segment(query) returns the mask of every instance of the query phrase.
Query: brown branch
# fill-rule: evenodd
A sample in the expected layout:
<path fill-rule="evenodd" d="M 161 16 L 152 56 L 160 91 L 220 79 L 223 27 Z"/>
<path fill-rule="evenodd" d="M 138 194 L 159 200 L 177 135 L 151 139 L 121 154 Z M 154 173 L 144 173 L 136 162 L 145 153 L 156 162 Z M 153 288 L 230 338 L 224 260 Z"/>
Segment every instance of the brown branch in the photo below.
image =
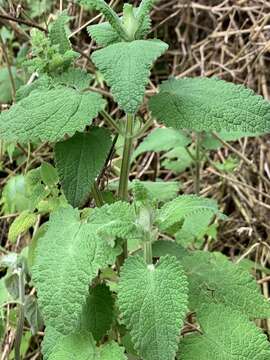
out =
<path fill-rule="evenodd" d="M 10 21 L 12 21 L 21 24 L 27 25 L 27 26 L 36 28 L 46 33 L 48 32 L 47 29 L 46 29 L 39 25 L 27 20 L 16 18 L 7 14 L 4 14 L 0 13 L 0 18 Z"/>

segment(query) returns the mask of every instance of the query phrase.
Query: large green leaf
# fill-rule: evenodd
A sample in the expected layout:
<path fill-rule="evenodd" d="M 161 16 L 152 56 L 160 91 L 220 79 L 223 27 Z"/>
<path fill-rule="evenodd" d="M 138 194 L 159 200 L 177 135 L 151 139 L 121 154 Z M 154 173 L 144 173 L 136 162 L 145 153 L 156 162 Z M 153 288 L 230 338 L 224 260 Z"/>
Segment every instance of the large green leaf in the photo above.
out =
<path fill-rule="evenodd" d="M 97 274 L 99 269 L 113 263 L 119 251 L 112 247 L 99 237 L 96 234 L 95 230 L 91 224 L 81 223 L 78 210 L 69 207 L 60 209 L 51 215 L 47 231 L 44 237 L 40 238 L 37 245 L 35 263 L 32 269 L 34 283 L 37 289 L 39 302 L 46 326 L 52 327 L 63 334 L 67 334 L 73 331 L 78 319 L 88 294 L 88 288 L 90 283 Z"/>
<path fill-rule="evenodd" d="M 154 117 L 155 117 L 169 126 L 179 129 L 187 128 L 199 131 L 203 130 L 207 131 L 211 130 L 216 131 L 224 130 L 233 131 L 262 132 L 270 131 L 270 103 L 257 95 L 251 90 L 242 86 L 220 80 L 216 78 L 186 78 L 177 80 L 175 79 L 164 82 L 161 86 L 159 94 L 153 97 L 150 101 L 150 108 Z"/>
<path fill-rule="evenodd" d="M 102 338 L 110 328 L 112 324 L 113 318 L 113 312 L 114 300 L 111 293 L 109 288 L 105 284 L 101 284 L 90 289 L 89 295 L 86 302 L 83 307 L 80 324 L 82 330 L 91 333 L 96 341 L 100 341 Z"/>
<path fill-rule="evenodd" d="M 138 109 L 143 99 L 145 88 L 148 83 L 151 69 L 153 62 L 167 50 L 168 45 L 158 40 L 137 40 L 130 42 L 122 42 L 111 45 L 103 49 L 95 51 L 92 56 L 93 61 L 99 70 L 100 70 L 111 89 L 112 94 L 119 105 L 126 113 L 135 113 Z"/>
<path fill-rule="evenodd" d="M 165 204 L 158 212 L 157 219 L 156 221 L 159 227 L 163 230 L 168 229 L 174 225 L 179 223 L 185 225 L 185 221 L 188 221 L 188 217 L 196 213 L 198 216 L 198 221 L 200 221 L 200 214 L 206 213 L 212 213 L 212 215 L 219 214 L 219 210 L 217 204 L 214 200 L 193 195 L 181 195 L 175 199 Z"/>
<path fill-rule="evenodd" d="M 92 185 L 102 169 L 104 165 L 111 146 L 111 141 L 110 134 L 106 129 L 100 128 L 91 128 L 90 133 L 78 133 L 71 138 L 65 141 L 57 143 L 55 147 L 55 157 L 58 171 L 62 187 L 67 200 L 75 207 L 82 205 L 85 201 L 91 190 Z"/>
<path fill-rule="evenodd" d="M 110 360 L 128 360 L 124 354 L 124 349 L 114 342 L 104 345 L 98 348 L 91 334 L 88 334 L 83 332 L 70 335 L 63 338 L 57 343 L 52 354 L 49 356 L 49 360 Z"/>
<path fill-rule="evenodd" d="M 190 255 L 183 258 L 181 262 L 185 269 L 188 278 L 190 291 L 189 304 L 190 310 L 199 312 L 203 304 L 220 303 L 245 314 L 250 318 L 270 318 L 270 302 L 265 299 L 260 290 L 254 278 L 245 270 L 240 266 L 232 263 L 223 255 L 219 253 L 213 253 L 200 251 L 196 251 Z"/>
<path fill-rule="evenodd" d="M 199 315 L 198 319 L 201 326 L 202 335 L 187 335 L 180 343 L 179 359 L 184 360 L 261 360 L 268 360 L 270 357 L 270 345 L 267 338 L 255 324 L 247 320 L 245 316 L 236 311 L 226 308 L 221 305 L 213 305 L 209 306 L 205 306 L 203 312 Z"/>
<path fill-rule="evenodd" d="M 105 106 L 105 102 L 99 94 L 90 92 L 81 93 L 71 88 L 60 87 L 52 90 L 47 90 L 35 91 L 10 108 L 10 110 L 2 112 L 0 116 L 0 138 L 10 141 L 29 142 L 38 139 L 51 142 L 61 140 L 66 134 L 71 136 L 77 131 L 83 131 L 86 126 L 91 124 L 91 122 Z"/>
<path fill-rule="evenodd" d="M 122 314 L 124 323 L 130 331 L 133 343 L 140 356 L 145 360 L 173 360 L 177 349 L 177 337 L 179 336 L 187 309 L 188 293 L 186 277 L 179 262 L 173 257 L 166 256 L 160 258 L 159 262 L 155 265 L 147 265 L 141 256 L 136 256 L 127 258 L 120 274 L 120 279 L 118 295 L 118 301 L 120 310 Z"/>

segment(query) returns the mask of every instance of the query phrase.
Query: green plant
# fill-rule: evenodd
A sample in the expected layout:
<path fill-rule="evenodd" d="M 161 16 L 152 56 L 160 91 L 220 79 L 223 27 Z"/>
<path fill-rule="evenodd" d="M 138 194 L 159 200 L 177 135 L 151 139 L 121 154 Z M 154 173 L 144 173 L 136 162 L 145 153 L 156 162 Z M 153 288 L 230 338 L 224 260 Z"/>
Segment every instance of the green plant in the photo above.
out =
<path fill-rule="evenodd" d="M 185 237 L 197 223 L 196 235 L 215 218 L 224 218 L 214 200 L 192 195 L 181 195 L 170 201 L 166 198 L 161 201 L 152 188 L 139 181 L 128 182 L 133 144 L 136 138 L 145 132 L 151 121 L 136 129 L 135 116 L 141 105 L 154 61 L 166 51 L 167 46 L 162 40 L 145 40 L 151 24 L 149 14 L 154 0 L 143 0 L 137 10 L 126 3 L 122 19 L 102 0 L 86 0 L 81 1 L 102 12 L 108 22 L 89 27 L 89 33 L 103 48 L 92 53 L 93 61 L 109 86 L 114 99 L 125 113 L 124 120 L 113 119 L 105 110 L 106 102 L 98 93 L 88 90 L 92 77 L 72 65 L 76 55 L 71 49 L 65 27 L 67 14 L 61 14 L 52 26 L 48 37 L 34 32 L 35 58 L 26 64 L 39 72 L 40 78 L 21 90 L 18 102 L 0 115 L 0 138 L 6 141 L 26 143 L 35 140 L 54 143 L 56 169 L 45 163 L 25 176 L 20 196 L 29 200 L 26 207 L 16 200 L 16 210 L 23 211 L 10 230 L 12 240 L 35 223 L 33 216 L 51 212 L 49 221 L 35 233 L 28 250 L 28 257 L 16 257 L 16 261 L 9 262 L 9 253 L 4 258 L 1 265 L 8 268 L 13 281 L 5 281 L 12 296 L 12 289 L 19 289 L 13 297 L 18 300 L 19 315 L 15 345 L 15 359 L 19 360 L 24 317 L 28 313 L 24 286 L 26 282 L 25 274 L 30 275 L 37 290 L 38 304 L 46 327 L 42 348 L 44 358 L 49 360 L 76 359 L 124 360 L 131 357 L 144 360 L 201 359 L 213 360 L 244 359 L 267 360 L 270 355 L 270 347 L 266 337 L 250 320 L 270 318 L 270 304 L 262 295 L 253 277 L 239 265 L 234 264 L 221 254 L 202 251 L 189 251 L 173 241 L 161 238 Z M 151 98 L 149 104 L 152 115 L 169 127 L 166 131 L 176 144 L 187 146 L 190 140 L 177 130 L 212 131 L 231 130 L 245 132 L 270 132 L 270 104 L 246 88 L 215 79 L 192 79 L 170 80 L 161 85 L 159 93 Z M 107 204 L 99 185 L 99 178 L 112 150 L 111 131 L 123 137 L 124 141 L 117 195 Z M 190 321 L 197 330 L 195 334 L 180 336 L 187 314 Z M 107 128 L 93 126 L 92 121 L 98 114 L 104 118 Z M 91 193 L 96 203 L 96 208 L 83 208 Z M 140 245 L 135 254 L 128 251 L 134 242 Z M 159 151 L 169 150 L 163 140 L 159 145 Z M 58 180 L 61 184 L 64 197 L 57 188 Z M 53 206 L 41 206 L 52 199 Z M 9 183 L 5 197 L 11 192 Z M 4 200 L 7 207 L 11 200 Z M 168 197 L 174 197 L 175 189 Z M 129 197 L 129 184 L 132 191 Z"/>

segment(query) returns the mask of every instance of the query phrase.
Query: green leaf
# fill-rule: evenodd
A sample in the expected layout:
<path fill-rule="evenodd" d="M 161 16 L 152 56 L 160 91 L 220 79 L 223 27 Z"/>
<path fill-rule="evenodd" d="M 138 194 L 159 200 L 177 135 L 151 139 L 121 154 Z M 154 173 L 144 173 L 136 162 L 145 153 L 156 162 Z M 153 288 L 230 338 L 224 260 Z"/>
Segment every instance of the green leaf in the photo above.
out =
<path fill-rule="evenodd" d="M 25 301 L 24 312 L 25 310 L 25 316 L 27 320 L 30 325 L 32 334 L 36 335 L 38 331 L 42 328 L 43 324 L 42 318 L 38 307 L 37 300 L 34 295 L 27 295 Z"/>
<path fill-rule="evenodd" d="M 232 131 L 261 132 L 265 132 L 270 131 L 270 103 L 254 93 L 253 91 L 245 87 L 214 78 L 184 78 L 179 80 L 173 79 L 165 82 L 161 85 L 159 94 L 153 97 L 150 101 L 150 109 L 154 117 L 163 122 L 168 126 L 178 129 L 188 128 L 198 131 L 219 131 L 223 130 Z"/>
<path fill-rule="evenodd" d="M 32 213 L 27 210 L 25 210 L 13 221 L 9 229 L 8 238 L 12 243 L 15 243 L 19 235 L 23 234 L 25 232 L 31 228 L 35 223 L 37 219 L 37 215 Z"/>
<path fill-rule="evenodd" d="M 180 188 L 181 187 L 179 182 L 175 181 L 165 181 L 157 179 L 157 181 L 139 181 L 148 191 L 150 195 L 150 197 L 161 202 L 164 202 L 176 197 L 178 192 Z M 129 182 L 129 189 L 133 190 L 134 186 L 133 182 Z"/>
<path fill-rule="evenodd" d="M 97 348 L 94 340 L 91 334 L 83 333 L 78 333 L 67 336 L 61 339 L 54 348 L 53 353 L 49 356 L 49 360 L 75 360 L 73 359 L 80 360 L 128 360 L 124 354 L 124 349 L 114 342 L 107 344 Z"/>
<path fill-rule="evenodd" d="M 162 256 L 168 255 L 176 257 L 180 262 L 182 261 L 183 257 L 188 255 L 188 251 L 183 247 L 175 242 L 170 240 L 160 240 L 155 242 L 154 242 L 152 247 L 153 257 L 157 257 L 158 258 Z"/>
<path fill-rule="evenodd" d="M 48 186 L 53 186 L 57 184 L 59 180 L 58 176 L 57 171 L 52 165 L 46 162 L 43 162 L 40 168 L 40 172 L 41 178 L 45 185 Z"/>
<path fill-rule="evenodd" d="M 196 251 L 182 259 L 182 264 L 186 271 L 188 277 L 190 293 L 189 300 L 189 304 L 190 310 L 199 312 L 203 304 L 221 303 L 231 309 L 237 310 L 252 319 L 261 318 L 270 318 L 270 302 L 265 299 L 260 290 L 254 278 L 245 270 L 239 265 L 234 264 L 228 260 L 225 256 L 220 253 L 213 253 L 200 251 Z"/>
<path fill-rule="evenodd" d="M 84 204 L 90 192 L 96 178 L 98 176 L 104 165 L 112 144 L 109 132 L 103 128 L 91 128 L 89 133 L 79 133 L 67 140 L 56 144 L 55 149 L 55 155 L 56 163 L 62 187 L 67 200 L 75 207 Z"/>
<path fill-rule="evenodd" d="M 9 141 L 29 142 L 38 139 L 51 142 L 61 140 L 66 134 L 71 136 L 77 131 L 83 131 L 86 126 L 91 124 L 91 120 L 97 116 L 99 111 L 104 108 L 105 102 L 99 94 L 90 92 L 80 93 L 73 89 L 61 87 L 61 88 L 50 90 L 35 91 L 18 103 L 14 105 L 7 111 L 2 112 L 0 116 L 0 138 Z"/>
<path fill-rule="evenodd" d="M 114 245 L 116 238 L 125 239 L 131 239 L 138 236 L 138 232 L 136 224 L 136 218 L 135 214 L 134 207 L 128 203 L 120 201 L 114 203 L 109 205 L 107 204 L 99 208 L 95 208 L 88 218 L 88 222 L 94 226 L 95 226 L 97 234 L 106 240 L 110 244 Z"/>
<path fill-rule="evenodd" d="M 2 193 L 1 204 L 3 205 L 2 209 L 5 214 L 10 214 L 16 212 L 20 212 L 28 209 L 30 205 L 30 201 L 27 197 L 26 186 L 26 181 L 25 176 L 21 175 L 17 175 L 10 178 L 6 184 L 4 188 Z"/>
<path fill-rule="evenodd" d="M 69 70 L 64 72 L 60 74 L 55 75 L 53 79 L 52 80 L 56 85 L 59 84 L 73 87 L 78 90 L 82 90 L 85 89 L 90 86 L 90 82 L 93 78 L 93 76 L 85 71 L 81 69 L 77 68 L 70 68 Z"/>
<path fill-rule="evenodd" d="M 113 311 L 114 301 L 111 293 L 109 287 L 103 284 L 102 284 L 90 289 L 89 295 L 83 307 L 80 324 L 80 326 L 83 331 L 92 333 L 93 336 L 96 341 L 100 341 L 104 335 L 106 335 L 112 324 L 113 318 Z"/>
<path fill-rule="evenodd" d="M 34 283 L 37 289 L 39 303 L 43 317 L 47 326 L 52 327 L 63 334 L 68 334 L 73 331 L 76 324 L 81 313 L 82 307 L 88 295 L 88 286 L 97 274 L 99 269 L 115 262 L 115 257 L 119 254 L 119 250 L 113 248 L 96 235 L 95 230 L 90 224 L 81 223 L 78 210 L 69 207 L 60 209 L 51 215 L 47 231 L 44 236 L 38 240 L 35 262 L 32 270 Z"/>
<path fill-rule="evenodd" d="M 102 23 L 88 26 L 87 29 L 89 36 L 93 38 L 97 43 L 99 45 L 103 47 L 105 47 L 114 43 L 121 42 L 121 38 L 120 36 L 112 27 L 109 22 L 106 22 Z M 144 37 L 149 31 L 151 27 L 151 21 L 149 16 L 145 16 L 144 19 L 142 26 L 138 30 L 136 34 L 136 39 L 140 39 Z M 138 8 L 134 8 L 134 14 L 136 15 L 138 12 Z"/>
<path fill-rule="evenodd" d="M 108 22 L 92 25 L 87 27 L 87 29 L 89 36 L 93 38 L 97 44 L 103 47 L 105 47 L 111 44 L 116 43 L 121 41 L 121 37 L 120 36 L 112 27 Z"/>
<path fill-rule="evenodd" d="M 176 147 L 179 146 L 185 147 L 191 143 L 191 139 L 187 137 L 184 133 L 174 129 L 170 128 L 157 128 L 152 131 L 140 144 L 136 149 L 133 154 L 133 160 L 139 155 L 145 152 L 151 151 L 156 152 L 167 151 Z"/>
<path fill-rule="evenodd" d="M 42 76 L 34 81 L 30 84 L 27 84 L 20 87 L 16 93 L 16 102 L 17 102 L 28 96 L 32 91 L 39 90 L 49 90 L 51 86 L 51 78 L 48 76 L 44 74 Z"/>
<path fill-rule="evenodd" d="M 9 103 L 12 101 L 12 86 L 8 69 L 7 67 L 4 67 L 0 69 L 0 104 L 4 104 Z M 20 87 L 23 83 L 22 79 L 18 76 L 16 68 L 12 66 L 10 69 L 11 72 L 14 80 L 16 89 Z"/>
<path fill-rule="evenodd" d="M 211 199 L 201 197 L 194 195 L 181 195 L 175 199 L 165 204 L 158 212 L 157 219 L 156 221 L 161 230 L 166 230 L 178 223 L 182 223 L 182 221 L 184 225 L 190 215 L 191 216 L 196 213 L 199 217 L 204 212 L 215 214 L 219 214 L 219 210 L 216 201 Z"/>
<path fill-rule="evenodd" d="M 189 246 L 192 243 L 197 239 L 204 236 L 212 220 L 213 220 L 214 214 L 212 210 L 207 210 L 200 212 L 196 212 L 186 217 L 184 222 L 180 230 L 176 234 L 176 241 L 185 247 Z"/>
<path fill-rule="evenodd" d="M 161 164 L 164 168 L 172 171 L 177 174 L 181 173 L 191 166 L 194 162 L 194 161 L 190 155 L 190 152 L 194 152 L 191 147 L 189 150 L 189 153 L 185 147 L 179 146 L 178 146 L 163 155 Z"/>
<path fill-rule="evenodd" d="M 180 344 L 179 359 L 184 360 L 238 360 L 242 359 L 249 360 L 268 360 L 270 357 L 270 345 L 265 334 L 244 316 L 237 311 L 226 308 L 221 305 L 213 305 L 209 306 L 205 306 L 203 311 L 198 318 L 203 334 L 201 335 L 188 335 L 184 337 Z"/>
<path fill-rule="evenodd" d="M 65 52 L 71 49 L 71 45 L 67 35 L 66 28 L 66 24 L 69 20 L 69 16 L 67 15 L 67 11 L 63 11 L 63 12 L 59 14 L 57 19 L 53 22 L 52 26 L 49 32 L 49 38 L 51 42 L 52 45 L 58 45 L 60 54 L 65 54 Z"/>
<path fill-rule="evenodd" d="M 142 34 L 143 36 L 142 30 L 142 26 L 145 20 L 145 18 L 148 18 L 149 19 L 148 23 L 150 29 L 151 24 L 149 16 L 149 14 L 154 4 L 155 0 L 142 0 L 138 9 L 136 16 L 138 23 L 138 29 L 135 35 L 136 39 L 141 38 Z"/>
<path fill-rule="evenodd" d="M 121 22 L 119 18 L 112 8 L 103 0 L 80 0 L 80 3 L 84 5 L 90 6 L 101 12 L 112 27 L 121 38 L 121 39 L 128 40 L 128 37 L 125 31 L 122 26 Z"/>
<path fill-rule="evenodd" d="M 141 256 L 136 256 L 127 258 L 120 274 L 120 279 L 118 295 L 118 302 L 120 310 L 122 314 L 124 323 L 130 331 L 133 343 L 140 356 L 145 360 L 170 360 L 174 358 L 177 348 L 178 338 L 187 311 L 188 293 L 186 277 L 179 262 L 173 257 L 166 256 L 160 258 L 159 262 L 155 265 L 147 265 Z"/>
<path fill-rule="evenodd" d="M 158 40 L 137 40 L 130 42 L 123 42 L 114 44 L 100 50 L 95 51 L 92 56 L 92 60 L 103 75 L 106 81 L 111 88 L 112 94 L 119 105 L 126 113 L 135 113 L 138 109 L 143 99 L 145 88 L 149 81 L 150 71 L 153 62 L 167 50 L 168 45 Z"/>

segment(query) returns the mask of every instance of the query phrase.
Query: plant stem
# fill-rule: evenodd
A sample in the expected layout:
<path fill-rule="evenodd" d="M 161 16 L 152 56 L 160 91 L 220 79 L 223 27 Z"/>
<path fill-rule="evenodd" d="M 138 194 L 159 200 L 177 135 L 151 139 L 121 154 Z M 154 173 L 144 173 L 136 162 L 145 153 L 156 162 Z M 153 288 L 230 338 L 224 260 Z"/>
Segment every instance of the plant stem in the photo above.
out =
<path fill-rule="evenodd" d="M 92 194 L 95 201 L 97 207 L 102 207 L 104 204 L 105 203 L 101 192 L 98 187 L 98 186 L 96 182 L 95 181 L 92 187 Z"/>
<path fill-rule="evenodd" d="M 153 259 L 152 250 L 152 245 L 151 241 L 146 241 L 146 243 L 145 241 L 143 245 L 144 257 L 145 261 L 148 265 L 152 264 L 152 257 Z"/>
<path fill-rule="evenodd" d="M 24 306 L 25 298 L 24 277 L 24 270 L 23 266 L 22 266 L 18 268 L 19 288 L 19 298 L 20 304 L 17 306 L 19 307 L 16 334 L 14 343 L 15 359 L 15 360 L 19 360 L 21 359 L 20 354 L 21 338 L 22 340 L 24 321 Z"/>
<path fill-rule="evenodd" d="M 198 131 L 196 134 L 196 145 L 195 164 L 195 173 L 194 186 L 194 190 L 197 196 L 200 192 L 200 182 L 201 160 L 201 135 Z"/>
<path fill-rule="evenodd" d="M 132 154 L 133 137 L 134 115 L 130 114 L 127 114 L 126 126 L 125 131 L 125 138 L 123 152 L 119 183 L 118 194 L 119 199 L 123 201 L 128 201 L 128 185 L 130 166 L 131 152 Z M 118 270 L 121 267 L 128 255 L 128 247 L 126 239 L 123 244 L 123 249 L 122 254 L 119 255 L 117 262 Z"/>
<path fill-rule="evenodd" d="M 123 201 L 128 201 L 128 185 L 130 166 L 130 162 L 132 150 L 133 140 L 133 131 L 134 119 L 134 115 L 130 114 L 127 114 L 127 117 L 125 133 L 125 138 L 123 152 L 122 162 L 121 166 L 120 177 L 118 193 L 119 199 Z"/>
<path fill-rule="evenodd" d="M 122 132 L 120 128 L 113 118 L 111 117 L 109 113 L 108 113 L 104 110 L 100 112 L 100 113 L 104 119 L 106 123 L 110 126 L 115 130 L 116 130 L 118 134 L 121 134 Z"/>

